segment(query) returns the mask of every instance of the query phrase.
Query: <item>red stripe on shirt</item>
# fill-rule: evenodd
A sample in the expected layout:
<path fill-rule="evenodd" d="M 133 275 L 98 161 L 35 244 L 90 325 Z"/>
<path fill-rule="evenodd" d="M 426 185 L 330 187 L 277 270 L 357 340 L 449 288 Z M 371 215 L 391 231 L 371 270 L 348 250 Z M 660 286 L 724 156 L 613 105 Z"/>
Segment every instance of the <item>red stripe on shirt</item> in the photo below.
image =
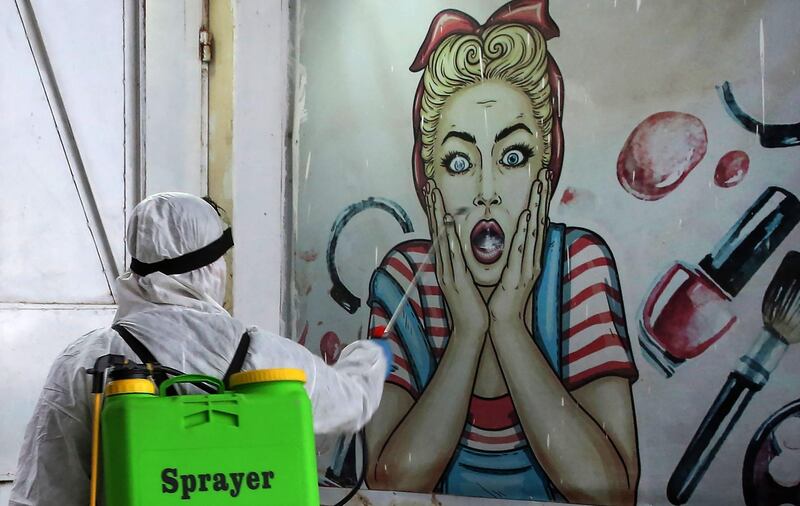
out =
<path fill-rule="evenodd" d="M 445 327 L 437 326 L 431 326 L 427 328 L 427 332 L 429 336 L 442 337 L 449 337 L 450 332 L 449 328 Z"/>
<path fill-rule="evenodd" d="M 418 271 L 429 272 L 435 272 L 435 267 L 434 263 L 427 262 L 423 263 L 417 264 L 417 267 Z"/>
<path fill-rule="evenodd" d="M 618 345 L 624 348 L 624 344 L 621 340 L 620 336 L 612 333 L 608 333 L 601 336 L 582 348 L 571 353 L 564 357 L 564 362 L 568 364 L 611 346 Z"/>
<path fill-rule="evenodd" d="M 618 315 L 611 311 L 608 311 L 593 315 L 571 327 L 565 332 L 565 338 L 569 338 L 583 330 L 592 326 L 595 325 L 607 323 L 614 323 L 618 325 L 624 325 L 623 319 Z"/>
<path fill-rule="evenodd" d="M 405 371 L 409 371 L 409 363 L 402 357 L 396 354 L 393 354 L 394 362 L 398 369 L 401 369 Z"/>
<path fill-rule="evenodd" d="M 416 392 L 410 383 L 402 378 L 394 374 L 390 374 L 388 378 L 384 382 L 394 384 L 402 388 L 408 392 L 413 396 L 411 397 L 416 397 Z"/>
<path fill-rule="evenodd" d="M 395 257 L 390 257 L 386 260 L 385 264 L 391 266 L 409 282 L 413 281 L 414 274 L 407 264 Z"/>
<path fill-rule="evenodd" d="M 473 395 L 470 401 L 468 420 L 474 426 L 484 430 L 502 430 L 514 426 L 518 421 L 511 396 L 507 394 L 500 397 L 488 399 Z"/>
<path fill-rule="evenodd" d="M 613 267 L 613 261 L 607 257 L 599 257 L 574 267 L 564 276 L 563 281 L 568 282 L 572 280 L 584 272 L 593 268 L 604 266 L 609 267 Z"/>
<path fill-rule="evenodd" d="M 423 295 L 434 296 L 438 296 L 442 294 L 440 287 L 436 285 L 419 285 L 419 290 Z"/>
<path fill-rule="evenodd" d="M 407 299 L 410 303 L 414 312 L 419 319 L 422 320 L 424 316 L 424 312 L 423 309 L 415 299 L 411 298 Z"/>
<path fill-rule="evenodd" d="M 504 444 L 517 442 L 523 439 L 522 434 L 518 433 L 506 436 L 486 436 L 471 432 L 466 432 L 465 436 L 467 440 L 488 444 Z"/>
<path fill-rule="evenodd" d="M 588 234 L 584 234 L 572 243 L 569 245 L 568 252 L 570 257 L 574 257 L 584 249 L 590 246 L 596 246 L 603 247 L 604 245 L 592 237 Z"/>
<path fill-rule="evenodd" d="M 573 390 L 602 377 L 607 376 L 617 376 L 634 380 L 639 376 L 635 366 L 632 362 L 610 361 L 593 368 L 592 368 L 570 377 L 566 380 L 566 385 L 569 390 Z"/>
<path fill-rule="evenodd" d="M 425 308 L 426 315 L 430 318 L 446 318 L 446 313 L 444 309 L 440 307 L 433 307 L 429 306 Z"/>
<path fill-rule="evenodd" d="M 379 305 L 371 306 L 371 310 L 373 314 L 381 318 L 389 320 L 388 319 L 388 315 L 383 308 Z"/>
<path fill-rule="evenodd" d="M 427 241 L 423 241 L 416 243 L 407 243 L 403 245 L 402 251 L 407 252 L 428 254 L 431 246 L 431 242 Z"/>
<path fill-rule="evenodd" d="M 562 305 L 562 311 L 566 311 L 574 308 L 589 298 L 599 293 L 604 292 L 618 302 L 621 302 L 621 296 L 620 292 L 604 282 L 599 282 L 586 288 L 577 294 L 568 301 Z"/>

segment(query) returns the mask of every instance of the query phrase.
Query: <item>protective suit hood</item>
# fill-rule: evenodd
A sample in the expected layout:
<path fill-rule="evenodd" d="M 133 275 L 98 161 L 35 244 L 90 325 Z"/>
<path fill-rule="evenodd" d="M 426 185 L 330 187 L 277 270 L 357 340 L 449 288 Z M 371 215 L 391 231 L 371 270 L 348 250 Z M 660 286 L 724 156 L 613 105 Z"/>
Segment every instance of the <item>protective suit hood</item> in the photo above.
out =
<path fill-rule="evenodd" d="M 220 238 L 226 227 L 213 207 L 201 198 L 185 193 L 160 193 L 147 198 L 138 204 L 134 209 L 128 225 L 127 241 L 131 256 L 138 261 L 150 264 L 179 257 L 202 249 Z M 173 304 L 209 312 L 220 312 L 224 297 L 227 274 L 224 258 L 220 258 L 210 264 L 185 273 L 169 275 L 159 272 L 141 276 L 129 271 L 118 278 L 117 283 L 119 290 L 118 310 L 115 322 L 132 313 L 141 310 L 149 304 Z"/>
<path fill-rule="evenodd" d="M 229 316 L 221 305 L 224 298 L 227 274 L 225 259 L 221 257 L 210 264 L 184 273 L 168 275 L 161 272 L 154 272 L 144 276 L 128 271 L 117 279 L 118 309 L 113 322 L 125 327 L 145 345 L 158 360 L 178 356 L 182 360 L 173 366 L 181 370 L 207 370 L 210 365 L 216 372 L 225 372 L 233 349 L 244 330 L 243 326 Z M 176 258 L 202 249 L 220 238 L 226 227 L 213 207 L 201 198 L 185 193 L 160 193 L 147 198 L 134 208 L 128 227 L 128 243 L 132 257 L 140 262 L 150 264 Z"/>

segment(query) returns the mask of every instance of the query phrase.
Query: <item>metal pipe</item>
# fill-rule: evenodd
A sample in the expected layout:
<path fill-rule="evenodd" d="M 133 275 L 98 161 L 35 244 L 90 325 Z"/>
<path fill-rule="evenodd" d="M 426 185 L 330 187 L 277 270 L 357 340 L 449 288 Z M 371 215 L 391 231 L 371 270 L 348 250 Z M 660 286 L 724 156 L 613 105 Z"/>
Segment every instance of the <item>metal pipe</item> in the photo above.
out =
<path fill-rule="evenodd" d="M 114 281 L 118 276 L 119 272 L 94 194 L 66 111 L 33 8 L 29 0 L 15 0 L 17 9 L 31 52 L 56 129 L 76 190 L 112 298 L 116 301 Z"/>
<path fill-rule="evenodd" d="M 144 2 L 139 0 L 126 0 L 123 4 L 123 51 L 124 65 L 123 84 L 125 96 L 124 105 L 124 146 L 125 164 L 124 169 L 125 201 L 123 210 L 125 224 L 134 206 L 145 197 L 145 173 L 143 165 L 145 146 L 145 133 L 141 119 L 143 116 L 145 100 L 144 73 Z M 124 257 L 121 271 L 130 259 L 126 241 L 124 249 Z"/>

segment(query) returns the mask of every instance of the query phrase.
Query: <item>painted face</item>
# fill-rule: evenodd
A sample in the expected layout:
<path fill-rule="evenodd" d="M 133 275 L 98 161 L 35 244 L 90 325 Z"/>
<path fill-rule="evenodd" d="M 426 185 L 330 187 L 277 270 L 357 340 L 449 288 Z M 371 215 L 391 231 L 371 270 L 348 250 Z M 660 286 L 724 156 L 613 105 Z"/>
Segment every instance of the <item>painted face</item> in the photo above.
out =
<path fill-rule="evenodd" d="M 544 143 L 543 134 L 534 117 L 530 101 L 525 94 L 509 84 L 499 81 L 488 81 L 462 89 L 452 95 L 444 105 L 436 134 L 436 142 L 433 152 L 434 173 L 433 178 L 443 197 L 446 211 L 454 216 L 457 229 L 468 267 L 478 285 L 491 286 L 498 283 L 508 255 L 508 249 L 515 230 L 518 217 L 527 206 L 530 187 L 542 166 Z"/>

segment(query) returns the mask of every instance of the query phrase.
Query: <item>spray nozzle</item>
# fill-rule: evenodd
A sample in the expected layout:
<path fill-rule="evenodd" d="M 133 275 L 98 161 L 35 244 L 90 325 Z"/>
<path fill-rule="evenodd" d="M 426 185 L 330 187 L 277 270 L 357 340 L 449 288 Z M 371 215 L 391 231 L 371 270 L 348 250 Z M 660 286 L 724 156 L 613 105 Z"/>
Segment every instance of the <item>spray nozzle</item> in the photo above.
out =
<path fill-rule="evenodd" d="M 92 393 L 102 393 L 104 388 L 104 383 L 106 372 L 108 372 L 108 376 L 113 380 L 143 378 L 149 378 L 153 376 L 154 372 L 160 372 L 162 368 L 157 364 L 141 364 L 130 361 L 121 355 L 108 354 L 100 357 L 96 360 L 94 366 L 85 372 L 93 376 Z"/>
<path fill-rule="evenodd" d="M 181 371 L 155 363 L 147 363 L 143 364 L 132 362 L 121 355 L 108 354 L 100 357 L 96 360 L 94 366 L 85 372 L 93 376 L 92 393 L 102 393 L 104 389 L 105 372 L 110 369 L 109 376 L 112 380 L 143 378 L 154 378 L 159 385 L 168 375 L 173 376 L 185 375 Z M 218 393 L 216 389 L 204 384 L 196 384 L 197 387 L 209 393 Z"/>
<path fill-rule="evenodd" d="M 109 354 L 100 357 L 96 359 L 94 366 L 86 371 L 88 375 L 93 375 L 92 393 L 102 393 L 103 391 L 105 375 L 106 371 L 110 368 L 126 364 L 128 361 L 124 356 L 120 355 Z"/>

